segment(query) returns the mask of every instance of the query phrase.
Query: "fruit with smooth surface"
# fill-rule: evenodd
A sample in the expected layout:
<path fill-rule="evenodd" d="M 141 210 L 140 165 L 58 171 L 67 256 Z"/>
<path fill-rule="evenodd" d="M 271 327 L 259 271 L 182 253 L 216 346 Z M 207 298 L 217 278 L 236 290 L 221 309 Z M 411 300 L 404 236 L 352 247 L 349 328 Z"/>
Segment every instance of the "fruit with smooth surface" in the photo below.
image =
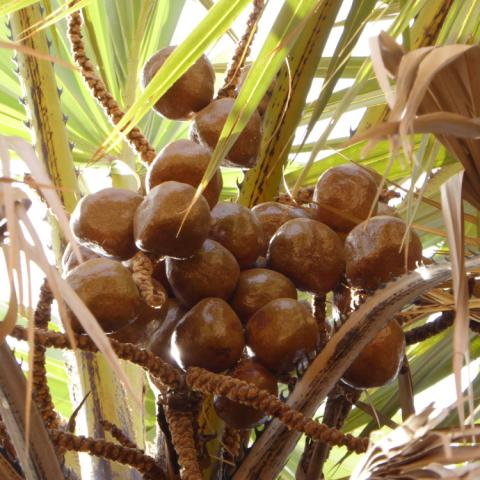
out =
<path fill-rule="evenodd" d="M 136 250 L 133 233 L 133 219 L 137 208 L 144 198 L 140 194 L 124 189 L 107 188 L 84 197 L 77 205 L 71 217 L 70 224 L 73 232 L 78 241 L 84 246 L 101 255 L 123 260 L 129 259 L 135 254 Z"/>
<path fill-rule="evenodd" d="M 422 259 L 422 247 L 419 237 L 414 231 L 410 230 L 408 243 L 401 249 L 404 236 L 407 226 L 402 219 L 390 216 L 376 216 L 362 223 L 350 232 L 345 242 L 346 269 L 347 278 L 352 286 L 364 289 L 373 289 L 392 278 L 416 267 L 416 263 Z M 404 254 L 407 247 L 408 257 Z"/>
<path fill-rule="evenodd" d="M 263 268 L 255 268 L 242 271 L 239 277 L 236 288 L 230 303 L 243 323 L 246 323 L 251 316 L 257 311 L 271 301 L 280 298 L 288 298 L 297 299 L 297 291 L 293 283 L 287 277 L 280 273 L 275 271 Z"/>
<path fill-rule="evenodd" d="M 290 278 L 297 288 L 316 294 L 324 294 L 333 289 L 340 279 L 345 267 L 343 244 L 337 234 L 327 226 L 317 221 L 305 218 L 298 218 L 287 222 L 277 230 L 270 242 L 267 254 L 267 262 L 268 268 L 278 271 Z"/>
<path fill-rule="evenodd" d="M 148 169 L 145 182 L 147 191 L 160 184 L 166 181 L 175 181 L 188 184 L 197 188 L 201 181 L 211 158 L 211 151 L 206 147 L 187 139 L 180 139 L 166 146 L 158 155 Z M 218 201 L 223 184 L 221 173 L 218 168 L 216 172 L 203 192 L 204 196 L 212 209 Z"/>
<path fill-rule="evenodd" d="M 173 181 L 167 181 L 153 188 L 138 207 L 134 219 L 134 234 L 137 246 L 141 250 L 153 253 L 160 256 L 170 256 L 178 258 L 186 258 L 194 254 L 201 246 L 207 237 L 210 229 L 210 209 L 205 198 L 199 197 L 187 215 L 187 211 L 190 206 L 195 194 L 195 188 L 190 185 Z"/>
<path fill-rule="evenodd" d="M 213 150 L 216 146 L 228 116 L 233 107 L 234 99 L 226 97 L 216 100 L 212 102 L 202 110 L 195 115 L 192 123 L 191 132 L 192 139 L 208 147 Z M 243 168 L 250 168 L 256 165 L 262 132 L 262 122 L 259 114 L 256 110 L 250 118 L 247 124 L 231 148 L 226 155 L 224 163 L 227 166 L 231 166 Z"/>
<path fill-rule="evenodd" d="M 214 400 L 214 405 L 217 415 L 231 427 L 238 429 L 247 429 L 252 428 L 261 422 L 265 417 L 264 413 L 254 408 L 233 401 L 221 396 L 217 396 Z M 228 375 L 232 377 L 246 382 L 260 389 L 268 391 L 271 395 L 278 396 L 278 391 L 277 380 L 269 371 L 258 362 L 252 359 L 242 359 L 238 364 Z"/>
<path fill-rule="evenodd" d="M 65 279 L 91 312 L 105 332 L 114 332 L 138 318 L 141 301 L 141 297 L 129 270 L 119 262 L 103 258 L 94 258 L 81 264 L 69 272 Z M 78 320 L 71 315 L 72 321 L 72 328 L 77 332 L 83 332 L 83 328 Z"/>
<path fill-rule="evenodd" d="M 316 321 L 307 308 L 295 300 L 288 298 L 281 298 L 270 302 L 249 318 L 247 325 L 247 344 L 255 354 L 258 361 L 273 372 L 284 373 L 293 369 L 297 361 L 315 350 L 318 339 L 318 327 Z"/>
<path fill-rule="evenodd" d="M 361 352 L 348 369 L 343 376 L 343 380 L 350 385 L 356 388 L 362 389 L 382 386 L 396 378 L 404 357 L 405 349 L 405 341 L 403 330 L 395 320 L 391 320 L 374 338 Z"/>
<path fill-rule="evenodd" d="M 167 91 L 154 105 L 154 110 L 165 117 L 174 120 L 187 120 L 191 118 L 193 114 L 207 106 L 213 99 L 215 76 L 214 70 L 210 62 L 206 56 L 202 55 Z M 145 64 L 142 71 L 141 80 L 142 87 L 144 88 L 150 83 L 154 76 L 174 50 L 176 46 L 169 46 L 155 53 Z"/>
<path fill-rule="evenodd" d="M 186 259 L 175 259 L 170 257 L 166 258 L 166 272 L 169 283 L 177 299 L 187 308 L 192 306 L 202 299 L 208 297 L 215 297 L 227 300 L 232 294 L 236 286 L 241 271 L 235 257 L 225 247 L 213 240 L 207 239 L 199 250 L 192 256 Z"/>
<path fill-rule="evenodd" d="M 213 239 L 221 244 L 231 252 L 237 260 L 241 268 L 247 268 L 253 266 L 260 255 L 262 250 L 263 238 L 263 234 L 261 226 L 256 218 L 249 209 L 241 205 L 235 203 L 219 202 L 211 212 L 212 218 L 212 223 L 209 238 Z"/>
<path fill-rule="evenodd" d="M 150 351 L 165 361 L 171 364 L 177 364 L 171 353 L 171 341 L 172 335 L 176 327 L 187 311 L 180 304 L 176 299 L 170 298 L 167 304 L 167 309 L 164 320 L 159 326 L 156 331 L 152 333 L 148 342 L 147 347 Z"/>
<path fill-rule="evenodd" d="M 374 216 L 377 208 L 374 204 L 377 192 L 377 184 L 369 173 L 355 164 L 346 164 L 330 168 L 322 174 L 317 183 L 313 195 L 313 201 L 316 205 L 317 219 L 338 232 L 348 232 L 359 223 L 366 219 L 371 211 Z"/>
<path fill-rule="evenodd" d="M 144 349 L 150 340 L 153 333 L 157 331 L 163 323 L 168 310 L 167 303 L 161 308 L 154 308 L 150 306 L 142 299 L 139 309 L 138 317 L 133 321 L 110 335 L 110 338 L 123 343 L 132 343 Z M 153 280 L 156 293 L 162 292 L 166 298 L 166 291 L 159 283 Z"/>
<path fill-rule="evenodd" d="M 80 264 L 79 260 L 74 252 L 71 244 L 69 243 L 66 247 L 62 256 L 62 272 L 67 273 L 71 270 L 76 267 Z M 82 257 L 83 262 L 93 258 L 99 258 L 100 256 L 96 253 L 78 243 L 77 246 L 80 250 Z"/>
<path fill-rule="evenodd" d="M 306 217 L 307 215 L 303 213 L 302 209 L 271 201 L 258 204 L 251 209 L 251 210 L 261 225 L 263 233 L 264 243 L 264 252 L 266 253 L 267 248 L 271 238 L 282 225 L 288 221 L 297 218 Z"/>
<path fill-rule="evenodd" d="M 207 298 L 202 300 L 186 313 L 176 328 L 172 340 L 172 345 L 176 350 L 181 363 L 184 368 L 192 366 L 202 367 L 214 372 L 219 372 L 232 367 L 240 358 L 245 345 L 245 340 L 242 325 L 238 317 L 228 304 L 224 300 L 217 298 Z"/>

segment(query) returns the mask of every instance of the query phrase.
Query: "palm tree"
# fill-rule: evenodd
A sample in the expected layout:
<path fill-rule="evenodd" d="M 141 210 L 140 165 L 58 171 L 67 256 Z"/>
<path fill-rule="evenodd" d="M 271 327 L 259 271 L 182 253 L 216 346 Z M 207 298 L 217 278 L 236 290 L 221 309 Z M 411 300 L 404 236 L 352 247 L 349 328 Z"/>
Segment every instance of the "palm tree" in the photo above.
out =
<path fill-rule="evenodd" d="M 10 295 L 3 299 L 2 339 L 9 338 L 0 349 L 1 478 L 211 478 L 442 478 L 453 472 L 460 478 L 475 478 L 479 456 L 476 434 L 477 361 L 480 351 L 477 333 L 478 307 L 478 187 L 476 79 L 480 3 L 476 0 L 284 0 L 152 1 L 143 0 L 5 0 L 0 7 L 0 72 L 0 155 L 2 162 L 0 231 Z M 282 381 L 278 398 L 222 375 L 194 367 L 182 372 L 140 347 L 108 339 L 81 300 L 59 274 L 66 243 L 73 240 L 67 219 L 81 197 L 107 186 L 144 193 L 145 174 L 156 153 L 177 139 L 188 138 L 190 122 L 170 120 L 155 113 L 151 107 L 206 52 L 215 70 L 215 93 L 236 99 L 214 149 L 200 186 L 204 189 L 221 164 L 223 184 L 221 199 L 249 207 L 271 200 L 299 207 L 310 205 L 317 179 L 328 169 L 353 161 L 376 176 L 379 197 L 421 238 L 425 267 L 395 279 L 384 288 L 361 293 L 355 308 L 338 317 L 340 288 L 323 296 L 301 293 L 323 329 L 322 343 Z M 339 380 L 355 359 L 393 316 L 404 327 L 407 349 L 397 380 L 381 387 L 357 390 Z M 224 167 L 224 158 L 261 103 L 265 108 L 257 164 L 251 169 Z M 220 394 L 262 409 L 270 418 L 260 428 L 244 431 L 228 426 L 216 415 L 212 397 Z M 142 89 L 139 76 L 148 57 L 180 38 L 179 44 L 149 84 Z M 135 256 L 130 266 L 143 296 L 151 294 L 152 260 L 145 255 Z M 447 395 L 439 418 L 426 407 L 432 395 L 441 397 L 454 381 L 457 395 Z M 78 336 L 65 323 L 65 303 L 76 315 L 89 335 Z M 459 381 L 464 364 L 471 369 L 467 386 Z M 38 211 L 48 216 L 49 230 L 36 217 Z M 32 375 L 25 376 L 17 363 L 23 359 Z M 467 396 L 468 412 L 464 413 L 462 395 Z M 31 261 L 43 274 L 28 270 Z M 365 48 L 372 31 L 371 54 Z M 380 442 L 366 440 L 373 431 Z M 40 295 L 36 307 L 32 308 L 34 294 Z M 439 259 L 450 253 L 451 264 Z"/>

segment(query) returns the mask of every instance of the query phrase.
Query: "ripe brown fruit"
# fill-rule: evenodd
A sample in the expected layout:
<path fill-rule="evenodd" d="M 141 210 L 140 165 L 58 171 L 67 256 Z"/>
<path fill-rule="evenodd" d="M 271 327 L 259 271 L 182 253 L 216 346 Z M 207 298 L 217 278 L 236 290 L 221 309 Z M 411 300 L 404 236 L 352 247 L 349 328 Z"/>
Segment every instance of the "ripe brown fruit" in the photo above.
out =
<path fill-rule="evenodd" d="M 266 252 L 271 238 L 284 223 L 295 218 L 303 218 L 308 216 L 302 212 L 304 211 L 297 207 L 293 207 L 277 202 L 265 202 L 254 206 L 251 210 L 261 225 L 263 233 L 264 243 L 264 247 L 263 252 Z"/>
<path fill-rule="evenodd" d="M 124 189 L 106 188 L 83 198 L 77 205 L 71 217 L 70 223 L 73 232 L 78 241 L 91 250 L 102 255 L 124 260 L 131 258 L 136 251 L 133 235 L 133 219 L 137 208 L 144 198 L 137 193 Z"/>
<path fill-rule="evenodd" d="M 163 149 L 155 159 L 148 169 L 145 182 L 148 191 L 155 186 L 166 181 L 175 181 L 188 184 L 197 188 L 201 181 L 205 172 L 211 157 L 211 151 L 206 147 L 187 139 L 180 139 L 170 144 Z M 220 170 L 218 169 L 204 191 L 203 194 L 212 209 L 218 201 L 223 184 Z"/>
<path fill-rule="evenodd" d="M 263 240 L 261 226 L 256 218 L 249 209 L 239 204 L 223 202 L 219 202 L 211 212 L 212 218 L 212 225 L 209 237 L 217 241 L 230 251 L 236 258 L 241 268 L 247 268 L 253 266 L 261 253 Z"/>
<path fill-rule="evenodd" d="M 234 294 L 230 302 L 233 308 L 243 323 L 246 323 L 251 316 L 257 311 L 271 301 L 278 298 L 288 298 L 297 299 L 297 292 L 295 287 L 291 281 L 281 273 L 271 270 L 263 268 L 256 268 L 252 269 L 241 271 Z"/>
<path fill-rule="evenodd" d="M 186 213 L 195 194 L 195 188 L 187 184 L 171 181 L 167 181 L 153 188 L 138 207 L 134 219 L 134 234 L 137 246 L 142 250 L 162 256 L 166 255 L 178 258 L 185 258 L 194 254 L 201 246 L 207 237 L 210 227 L 210 210 L 206 198 L 200 197 L 193 206 L 185 220 Z"/>
<path fill-rule="evenodd" d="M 360 167 L 354 164 L 345 164 L 328 169 L 319 179 L 314 190 L 313 199 L 316 205 L 317 215 L 318 220 L 324 223 L 336 231 L 343 232 L 348 232 L 359 223 L 367 218 L 377 194 L 377 184 L 371 175 Z M 376 205 L 372 214 L 376 215 Z"/>
<path fill-rule="evenodd" d="M 174 297 L 174 293 L 168 281 L 166 273 L 166 259 L 167 258 L 163 257 L 154 262 L 153 267 L 152 278 L 160 283 L 165 289 L 169 297 Z"/>
<path fill-rule="evenodd" d="M 80 264 L 78 259 L 74 252 L 70 243 L 66 247 L 63 254 L 62 259 L 62 270 L 64 274 L 68 273 L 71 270 Z M 82 255 L 83 262 L 93 258 L 99 258 L 99 255 L 87 248 L 79 244 L 78 243 L 78 247 Z"/>
<path fill-rule="evenodd" d="M 343 245 L 336 233 L 327 226 L 314 220 L 303 218 L 298 218 L 287 222 L 281 227 L 277 231 L 271 239 L 267 255 L 267 264 L 269 268 L 281 272 L 292 280 L 298 289 L 305 290 L 315 294 L 324 294 L 333 289 L 340 279 L 345 266 Z"/>
<path fill-rule="evenodd" d="M 170 298 L 168 301 L 166 314 L 164 320 L 157 330 L 151 334 L 147 347 L 150 351 L 165 361 L 171 364 L 177 364 L 171 353 L 171 337 L 176 327 L 187 311 L 179 303 L 176 299 Z"/>
<path fill-rule="evenodd" d="M 270 302 L 249 318 L 247 325 L 247 343 L 261 363 L 273 372 L 284 373 L 290 371 L 298 360 L 304 355 L 313 352 L 317 344 L 318 336 L 318 328 L 315 320 L 307 308 L 295 300 L 288 298 L 281 298 Z"/>
<path fill-rule="evenodd" d="M 154 105 L 154 110 L 165 117 L 174 120 L 186 120 L 191 118 L 194 113 L 205 107 L 212 101 L 214 90 L 215 74 L 212 65 L 206 56 L 202 55 L 170 88 Z M 141 82 L 143 89 L 147 86 L 175 48 L 175 46 L 169 46 L 155 53 L 145 64 L 142 71 Z"/>
<path fill-rule="evenodd" d="M 91 312 L 105 332 L 114 332 L 136 319 L 139 313 L 141 298 L 130 271 L 119 262 L 103 258 L 94 258 L 83 263 L 72 270 L 66 275 L 66 280 Z M 72 328 L 80 334 L 84 330 L 76 318 L 72 318 Z"/>
<path fill-rule="evenodd" d="M 416 233 L 411 230 L 407 248 L 408 252 L 407 264 L 405 261 L 405 249 L 400 250 L 401 243 L 407 227 L 404 221 L 398 218 L 390 216 L 376 216 L 360 224 L 350 232 L 345 242 L 346 272 L 348 279 L 352 286 L 365 289 L 373 289 L 397 275 L 405 273 L 406 269 L 413 270 L 422 257 L 422 245 Z"/>
<path fill-rule="evenodd" d="M 191 307 L 202 299 L 208 297 L 215 297 L 227 300 L 234 291 L 240 272 L 239 266 L 234 256 L 224 247 L 216 241 L 207 239 L 199 250 L 191 257 L 187 259 L 176 259 L 168 257 L 166 261 L 166 270 L 168 281 L 172 288 L 176 297 L 184 307 Z"/>
<path fill-rule="evenodd" d="M 146 347 L 152 335 L 162 324 L 167 313 L 167 302 L 163 307 L 159 309 L 151 307 L 142 300 L 139 309 L 138 317 L 133 321 L 112 334 L 109 337 L 123 343 L 132 343 L 142 348 Z M 155 290 L 158 292 L 162 291 L 165 296 L 166 292 L 160 284 L 154 281 Z"/>
<path fill-rule="evenodd" d="M 343 376 L 343 380 L 350 385 L 360 389 L 378 387 L 382 386 L 394 379 L 397 375 L 404 357 L 405 349 L 405 339 L 402 329 L 396 321 L 392 319 L 374 338 L 361 352 Z"/>
<path fill-rule="evenodd" d="M 216 100 L 212 102 L 202 110 L 195 115 L 191 129 L 191 135 L 194 140 L 209 147 L 212 151 L 218 142 L 221 132 L 234 103 L 234 99 L 229 97 Z M 251 168 L 256 164 L 262 131 L 262 124 L 260 115 L 255 111 L 236 141 L 226 156 L 225 161 L 225 165 L 243 168 Z"/>
<path fill-rule="evenodd" d="M 237 429 L 247 429 L 252 428 L 262 421 L 265 417 L 264 412 L 248 406 L 232 401 L 225 397 L 217 396 L 214 400 L 214 405 L 217 415 L 230 426 Z M 270 393 L 276 396 L 278 395 L 277 379 L 258 362 L 252 359 L 242 359 L 238 364 L 228 375 L 234 378 L 244 381 Z"/>
<path fill-rule="evenodd" d="M 230 368 L 239 360 L 245 345 L 244 335 L 242 325 L 236 314 L 224 300 L 217 298 L 207 298 L 202 300 L 186 313 L 176 328 L 172 339 L 172 343 L 178 351 L 178 355 L 183 367 L 197 366 L 205 368 L 214 372 L 219 372 Z"/>

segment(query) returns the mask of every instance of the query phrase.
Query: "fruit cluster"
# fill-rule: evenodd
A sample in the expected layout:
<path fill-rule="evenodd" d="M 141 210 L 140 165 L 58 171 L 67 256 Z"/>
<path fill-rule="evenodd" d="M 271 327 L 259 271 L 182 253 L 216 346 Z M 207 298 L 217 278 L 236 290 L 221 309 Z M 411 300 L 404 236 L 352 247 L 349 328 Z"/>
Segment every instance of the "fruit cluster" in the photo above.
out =
<path fill-rule="evenodd" d="M 238 204 L 218 201 L 223 182 L 218 170 L 200 198 L 192 205 L 192 201 L 233 102 L 231 98 L 213 99 L 214 74 L 208 59 L 202 56 L 155 105 L 156 112 L 173 119 L 192 119 L 192 140 L 178 140 L 165 147 L 150 165 L 145 180 L 145 196 L 126 190 L 108 188 L 86 196 L 80 201 L 71 218 L 71 225 L 84 257 L 81 265 L 69 246 L 62 261 L 66 279 L 92 312 L 104 330 L 117 340 L 145 346 L 165 360 L 185 368 L 199 366 L 214 372 L 228 371 L 230 375 L 253 384 L 276 395 L 278 378 L 292 370 L 298 361 L 315 352 L 319 344 L 319 327 L 309 307 L 298 301 L 297 290 L 316 295 L 325 295 L 346 279 L 351 288 L 369 290 L 414 266 L 421 258 L 421 244 L 415 233 L 410 234 L 407 247 L 401 250 L 406 224 L 393 215 L 377 215 L 376 195 L 379 181 L 375 175 L 354 164 L 331 168 L 319 178 L 310 204 L 302 206 L 267 201 L 250 209 Z M 364 350 L 345 375 L 344 380 L 354 387 L 363 388 L 382 385 L 396 376 L 403 356 L 404 340 L 402 329 L 392 320 Z M 227 156 L 227 164 L 248 168 L 255 164 L 261 135 L 261 116 L 256 113 Z M 143 251 L 154 263 L 152 278 L 155 290 L 169 300 L 162 305 L 148 305 L 132 276 L 132 258 Z M 219 396 L 214 403 L 219 416 L 234 428 L 250 428 L 262 420 L 261 412 Z M 172 51 L 170 47 L 154 55 L 143 68 L 143 84 L 147 84 Z M 80 322 L 73 318 L 73 329 L 82 333 Z"/>

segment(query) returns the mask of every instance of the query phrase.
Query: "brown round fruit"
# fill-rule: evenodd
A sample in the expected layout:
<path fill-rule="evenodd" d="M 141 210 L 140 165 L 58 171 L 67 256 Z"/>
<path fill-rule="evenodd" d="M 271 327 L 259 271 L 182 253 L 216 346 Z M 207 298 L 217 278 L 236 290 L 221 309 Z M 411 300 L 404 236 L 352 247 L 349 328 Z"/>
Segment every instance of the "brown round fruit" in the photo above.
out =
<path fill-rule="evenodd" d="M 170 298 L 168 301 L 166 314 L 163 322 L 156 331 L 151 333 L 147 348 L 153 353 L 165 361 L 171 364 L 177 364 L 171 353 L 171 337 L 176 327 L 187 311 L 182 307 L 176 299 Z"/>
<path fill-rule="evenodd" d="M 377 192 L 377 184 L 371 175 L 360 167 L 354 164 L 347 164 L 329 168 L 319 179 L 314 190 L 313 199 L 316 205 L 318 220 L 324 223 L 336 231 L 347 232 L 368 217 Z M 376 205 L 372 214 L 376 215 Z"/>
<path fill-rule="evenodd" d="M 142 201 L 142 196 L 129 190 L 113 188 L 106 188 L 83 198 L 77 205 L 71 217 L 70 223 L 73 232 L 78 241 L 91 250 L 102 255 L 124 260 L 131 258 L 135 254 L 136 250 L 133 234 L 133 219 L 137 208 Z"/>
<path fill-rule="evenodd" d="M 224 300 L 217 298 L 207 298 L 202 300 L 186 313 L 176 328 L 172 339 L 172 343 L 178 352 L 178 356 L 184 369 L 191 366 L 202 367 L 214 372 L 219 372 L 230 368 L 239 360 L 245 345 L 245 340 L 242 325 L 236 314 Z"/>
<path fill-rule="evenodd" d="M 290 371 L 298 360 L 303 356 L 313 352 L 317 344 L 318 336 L 318 328 L 315 320 L 307 308 L 295 300 L 288 298 L 283 298 L 271 301 L 252 316 L 247 323 L 247 343 L 261 363 L 266 367 L 274 372 L 283 373 Z"/>
<path fill-rule="evenodd" d="M 285 204 L 274 202 L 265 202 L 259 204 L 252 208 L 252 212 L 260 223 L 262 227 L 264 242 L 264 252 L 266 253 L 270 239 L 283 224 L 292 219 L 306 217 L 306 216 L 299 207 L 291 207 Z"/>
<path fill-rule="evenodd" d="M 232 307 L 244 324 L 257 311 L 271 301 L 280 298 L 288 298 L 297 299 L 297 292 L 295 287 L 291 281 L 281 273 L 271 270 L 263 268 L 256 268 L 242 271 L 238 280 L 237 286 L 230 302 Z"/>
<path fill-rule="evenodd" d="M 192 125 L 191 135 L 194 140 L 209 147 L 212 151 L 217 143 L 224 125 L 231 110 L 234 102 L 234 98 L 222 98 L 212 102 L 206 107 L 195 115 Z M 225 160 L 225 165 L 243 168 L 251 168 L 256 164 L 262 131 L 262 122 L 259 114 L 256 110 L 232 147 L 227 154 Z"/>
<path fill-rule="evenodd" d="M 392 319 L 374 338 L 361 352 L 343 376 L 343 380 L 353 387 L 361 389 L 379 387 L 384 385 L 394 379 L 397 375 L 404 357 L 405 349 L 405 339 L 402 329 L 396 321 Z"/>
<path fill-rule="evenodd" d="M 153 267 L 152 278 L 160 283 L 165 289 L 169 297 L 174 297 L 174 293 L 168 281 L 166 273 L 166 259 L 167 258 L 163 257 L 154 262 Z"/>
<path fill-rule="evenodd" d="M 117 261 L 101 258 L 94 258 L 83 263 L 72 270 L 66 275 L 66 280 L 91 312 L 105 332 L 114 332 L 136 319 L 139 313 L 141 298 L 130 271 Z M 77 319 L 72 318 L 72 328 L 77 332 L 83 332 L 83 328 Z"/>
<path fill-rule="evenodd" d="M 214 405 L 217 415 L 231 427 L 238 429 L 247 429 L 252 428 L 261 422 L 266 417 L 263 412 L 248 406 L 232 401 L 225 397 L 217 396 L 214 400 Z M 238 364 L 228 375 L 234 378 L 244 381 L 270 393 L 276 396 L 278 395 L 277 379 L 257 361 L 250 359 L 243 359 Z"/>
<path fill-rule="evenodd" d="M 241 268 L 247 268 L 253 266 L 261 253 L 263 239 L 261 226 L 256 218 L 249 209 L 239 204 L 223 202 L 219 202 L 211 212 L 212 218 L 212 225 L 209 237 L 217 241 L 230 251 L 236 258 Z"/>
<path fill-rule="evenodd" d="M 333 289 L 340 279 L 345 266 L 343 245 L 336 233 L 327 226 L 311 219 L 299 218 L 287 222 L 281 227 L 277 231 L 270 241 L 267 257 L 267 264 L 269 268 L 281 272 L 292 280 L 298 289 L 304 290 L 316 294 L 324 294 Z"/>
<path fill-rule="evenodd" d="M 211 158 L 211 151 L 206 147 L 187 139 L 180 139 L 170 144 L 162 150 L 149 167 L 145 182 L 148 190 L 166 181 L 175 181 L 185 183 L 197 188 L 201 181 Z M 218 201 L 223 184 L 220 170 L 218 169 L 204 191 L 203 194 L 212 209 Z"/>
<path fill-rule="evenodd" d="M 159 309 L 151 307 L 142 300 L 139 309 L 138 317 L 132 322 L 110 335 L 110 338 L 123 343 L 131 343 L 143 348 L 145 348 L 152 335 L 162 324 L 167 313 L 167 302 L 163 307 Z M 158 293 L 161 289 L 166 296 L 166 292 L 161 285 L 155 282 L 155 288 Z"/>
<path fill-rule="evenodd" d="M 205 107 L 212 101 L 214 90 L 215 75 L 214 70 L 210 62 L 206 56 L 202 55 L 170 88 L 154 105 L 154 110 L 165 117 L 174 120 L 186 120 L 191 118 L 194 113 Z M 147 86 L 175 48 L 175 46 L 169 46 L 154 54 L 145 64 L 142 71 L 141 82 L 143 89 Z"/>
<path fill-rule="evenodd" d="M 349 233 L 345 243 L 346 267 L 347 278 L 352 286 L 364 289 L 373 289 L 397 275 L 403 274 L 408 270 L 413 270 L 422 257 L 422 245 L 415 231 L 411 231 L 407 249 L 409 255 L 406 263 L 405 250 L 400 248 L 407 226 L 401 219 L 390 216 L 376 216 L 360 224 Z"/>
<path fill-rule="evenodd" d="M 172 288 L 177 299 L 186 307 L 191 307 L 204 298 L 215 297 L 227 300 L 234 291 L 240 272 L 239 266 L 234 256 L 224 247 L 216 241 L 207 239 L 199 250 L 191 257 L 187 259 L 176 259 L 168 257 L 166 261 L 166 270 L 168 281 Z"/>
<path fill-rule="evenodd" d="M 210 210 L 207 202 L 204 197 L 199 197 L 186 217 L 187 211 L 195 194 L 195 188 L 187 184 L 171 181 L 167 181 L 153 188 L 138 207 L 134 219 L 134 234 L 138 248 L 144 251 L 151 252 L 160 256 L 166 255 L 178 258 L 185 258 L 194 254 L 201 246 L 207 237 L 210 227 Z"/>
<path fill-rule="evenodd" d="M 63 254 L 62 259 L 62 270 L 64 274 L 68 273 L 71 270 L 79 265 L 80 263 L 72 248 L 70 242 L 66 247 Z M 93 258 L 99 258 L 99 255 L 91 250 L 77 243 L 78 248 L 79 248 L 82 255 L 83 262 Z"/>

